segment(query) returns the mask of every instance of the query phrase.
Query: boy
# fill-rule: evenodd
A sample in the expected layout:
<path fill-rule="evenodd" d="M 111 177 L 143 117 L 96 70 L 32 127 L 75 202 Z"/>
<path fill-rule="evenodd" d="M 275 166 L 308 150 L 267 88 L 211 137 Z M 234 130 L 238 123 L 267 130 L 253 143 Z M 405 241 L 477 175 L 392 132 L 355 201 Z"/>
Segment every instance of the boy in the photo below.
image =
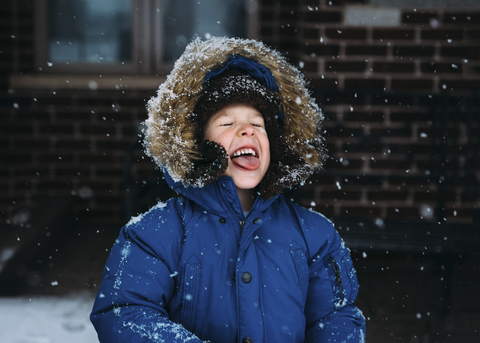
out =
<path fill-rule="evenodd" d="M 302 75 L 276 52 L 253 40 L 213 38 L 207 41 L 194 40 L 175 64 L 173 71 L 160 87 L 157 97 L 149 101 L 149 118 L 146 122 L 145 142 L 146 150 L 163 170 L 168 183 L 181 197 L 157 204 L 145 214 L 132 219 L 122 230 L 107 262 L 91 318 L 102 342 L 365 342 L 365 320 L 354 304 L 358 291 L 358 285 L 349 252 L 331 223 L 325 217 L 294 204 L 280 194 L 284 190 L 303 183 L 321 164 L 323 153 L 320 131 L 321 112 L 307 91 Z"/>

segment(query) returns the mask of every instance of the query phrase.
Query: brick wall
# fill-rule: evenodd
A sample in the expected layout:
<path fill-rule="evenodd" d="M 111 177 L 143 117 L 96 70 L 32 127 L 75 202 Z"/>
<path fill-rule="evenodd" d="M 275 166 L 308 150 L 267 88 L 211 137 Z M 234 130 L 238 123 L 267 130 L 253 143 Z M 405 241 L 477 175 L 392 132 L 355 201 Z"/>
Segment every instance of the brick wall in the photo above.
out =
<path fill-rule="evenodd" d="M 478 101 L 470 106 L 470 120 L 459 114 L 449 113 L 445 141 L 431 111 L 441 111 L 443 96 L 459 96 L 450 100 L 450 105 L 480 87 L 480 9 L 443 9 L 383 8 L 383 13 L 370 6 L 367 0 L 322 1 L 309 0 L 305 1 L 262 1 L 261 13 L 263 39 L 285 52 L 305 73 L 326 116 L 326 142 L 331 158 L 326 164 L 326 172 L 313 180 L 313 184 L 305 187 L 310 191 L 297 195 L 304 206 L 311 206 L 330 216 L 351 216 L 387 219 L 400 219 L 457 222 L 472 222 L 473 211 L 480 206 L 478 191 L 472 198 L 466 185 L 458 181 L 464 174 L 475 175 L 475 187 L 479 187 L 479 166 L 477 162 L 467 163 L 468 156 L 477 156 L 469 161 L 478 159 L 478 141 L 473 138 L 480 134 L 478 116 Z M 439 162 L 441 145 L 445 143 L 447 161 L 455 157 L 460 163 L 443 170 Z M 394 11 L 398 22 L 394 26 L 388 21 L 384 26 L 376 24 L 373 16 L 381 14 L 387 16 Z M 351 10 L 364 16 L 369 25 L 349 24 Z M 440 197 L 445 197 L 445 202 L 439 205 Z M 449 181 L 438 183 L 449 175 Z M 460 172 L 453 177 L 455 168 Z M 432 142 L 438 146 L 432 150 Z"/>
<path fill-rule="evenodd" d="M 443 194 L 447 195 L 442 216 L 449 222 L 472 222 L 472 210 L 480 206 L 478 193 L 467 196 L 464 183 L 458 182 L 444 187 L 438 183 L 440 166 L 430 163 L 432 152 L 432 136 L 441 134 L 429 112 L 436 95 L 467 95 L 480 84 L 480 10 L 442 9 L 425 10 L 401 9 L 398 26 L 353 26 L 344 23 L 351 5 L 368 10 L 368 1 L 285 1 L 263 0 L 259 2 L 260 38 L 285 53 L 306 75 L 313 91 L 326 116 L 326 142 L 331 158 L 326 162 L 325 173 L 316 176 L 299 192 L 292 193 L 304 206 L 313 207 L 329 216 L 355 216 L 384 219 L 438 220 L 438 198 Z M 42 196 L 65 196 L 74 198 L 74 217 L 82 224 L 108 224 L 121 225 L 123 221 L 125 148 L 138 139 L 138 124 L 146 118 L 145 102 L 156 91 L 113 90 L 109 91 L 13 89 L 8 82 L 10 74 L 34 74 L 33 1 L 4 1 L 0 6 L 1 43 L 0 50 L 0 221 L 7 222 L 18 207 L 35 204 Z M 480 164 L 467 165 L 467 133 L 479 134 L 478 120 L 471 125 L 461 118 L 458 123 L 449 125 L 448 137 L 460 136 L 457 147 L 449 137 L 446 148 L 459 150 L 461 176 L 472 175 L 478 185 Z M 154 177 L 154 165 L 138 151 L 134 157 L 133 175 L 140 181 Z"/>

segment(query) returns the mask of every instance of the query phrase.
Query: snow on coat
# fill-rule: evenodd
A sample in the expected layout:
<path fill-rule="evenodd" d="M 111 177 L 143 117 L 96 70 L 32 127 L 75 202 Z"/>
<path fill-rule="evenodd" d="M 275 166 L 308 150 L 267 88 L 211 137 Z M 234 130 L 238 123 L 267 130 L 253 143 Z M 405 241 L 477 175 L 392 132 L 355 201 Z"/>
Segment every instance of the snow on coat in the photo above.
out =
<path fill-rule="evenodd" d="M 296 205 L 280 195 L 267 200 L 259 197 L 245 220 L 233 180 L 222 176 L 219 180 L 203 188 L 186 187 L 167 178 L 172 188 L 185 196 L 159 204 L 144 215 L 134 218 L 123 228 L 107 262 L 91 318 L 102 342 L 200 342 L 208 340 L 212 342 L 240 342 L 248 336 L 255 342 L 364 342 L 365 322 L 362 314 L 353 304 L 358 294 L 358 283 L 349 252 L 331 223 L 324 216 Z"/>

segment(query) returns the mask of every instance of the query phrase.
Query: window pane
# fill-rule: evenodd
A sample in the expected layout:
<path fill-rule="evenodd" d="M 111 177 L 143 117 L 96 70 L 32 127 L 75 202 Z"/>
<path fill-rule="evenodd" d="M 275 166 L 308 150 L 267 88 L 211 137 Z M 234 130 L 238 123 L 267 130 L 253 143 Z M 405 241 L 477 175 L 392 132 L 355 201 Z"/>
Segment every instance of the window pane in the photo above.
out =
<path fill-rule="evenodd" d="M 54 62 L 79 63 L 127 63 L 132 61 L 132 0 L 50 0 L 48 6 L 49 30 L 48 34 L 49 54 L 49 61 Z"/>
<path fill-rule="evenodd" d="M 162 0 L 163 26 L 163 56 L 164 62 L 171 62 L 177 59 L 182 53 L 188 43 L 196 34 L 204 39 L 213 36 L 246 37 L 246 5 L 245 1 L 237 0 L 211 0 L 207 1 L 189 0 L 182 1 L 174 0 Z"/>

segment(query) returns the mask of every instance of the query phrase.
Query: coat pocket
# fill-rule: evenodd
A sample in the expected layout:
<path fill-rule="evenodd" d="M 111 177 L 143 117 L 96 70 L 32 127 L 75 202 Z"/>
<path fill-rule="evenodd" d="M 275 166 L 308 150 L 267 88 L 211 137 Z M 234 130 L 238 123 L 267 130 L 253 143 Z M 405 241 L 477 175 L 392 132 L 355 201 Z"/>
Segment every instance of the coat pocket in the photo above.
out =
<path fill-rule="evenodd" d="M 299 244 L 294 241 L 291 244 L 290 253 L 292 257 L 295 267 L 296 272 L 300 286 L 303 298 L 306 299 L 307 294 L 308 290 L 309 276 L 309 271 L 307 259 L 304 251 Z"/>
<path fill-rule="evenodd" d="M 346 305 L 355 301 L 358 290 L 358 283 L 352 261 L 348 249 L 345 248 L 328 255 L 323 259 L 325 267 L 327 268 L 329 278 L 331 282 L 333 293 L 333 297 L 335 310 L 338 310 Z"/>
<path fill-rule="evenodd" d="M 181 318 L 181 322 L 186 329 L 190 331 L 193 331 L 194 322 L 195 318 L 197 305 L 198 301 L 198 295 L 200 284 L 200 276 L 201 266 L 194 254 L 189 259 L 185 266 L 185 274 L 183 296 L 182 303 Z"/>

